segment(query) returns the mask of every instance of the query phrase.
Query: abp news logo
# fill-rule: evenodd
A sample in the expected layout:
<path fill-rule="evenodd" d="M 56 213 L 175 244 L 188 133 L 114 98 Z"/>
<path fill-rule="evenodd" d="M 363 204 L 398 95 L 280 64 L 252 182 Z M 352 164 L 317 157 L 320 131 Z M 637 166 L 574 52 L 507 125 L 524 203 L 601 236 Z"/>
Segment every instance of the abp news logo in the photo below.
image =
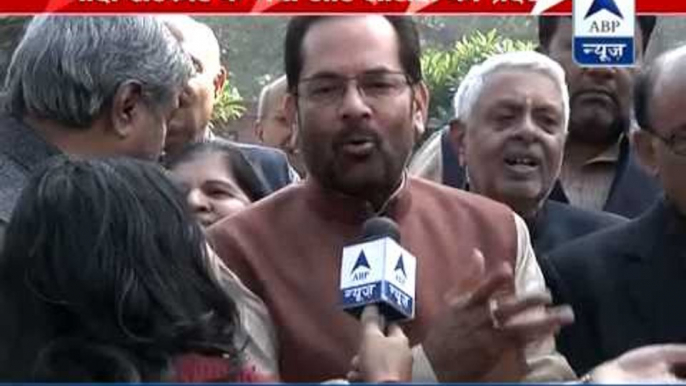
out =
<path fill-rule="evenodd" d="M 361 250 L 350 273 L 352 282 L 362 281 L 367 279 L 371 271 L 371 267 L 363 249 Z M 400 284 L 404 284 L 407 280 L 407 276 L 403 260 L 403 255 L 400 254 L 393 271 L 395 275 L 395 278 Z"/>
<path fill-rule="evenodd" d="M 573 45 L 574 61 L 583 66 L 632 66 L 635 61 L 635 51 L 634 34 L 636 18 L 635 13 L 635 0 L 573 0 L 574 36 Z"/>

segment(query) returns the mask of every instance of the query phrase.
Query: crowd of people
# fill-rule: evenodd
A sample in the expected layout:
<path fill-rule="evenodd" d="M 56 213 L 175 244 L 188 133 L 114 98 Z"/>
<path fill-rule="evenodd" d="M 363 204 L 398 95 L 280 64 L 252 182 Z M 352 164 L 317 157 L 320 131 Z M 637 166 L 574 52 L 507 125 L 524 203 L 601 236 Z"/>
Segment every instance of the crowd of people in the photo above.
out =
<path fill-rule="evenodd" d="M 0 381 L 86 382 L 322 382 L 340 379 L 356 382 L 679 382 L 686 376 L 686 314 L 677 295 L 684 281 L 682 238 L 686 233 L 686 188 L 679 175 L 686 169 L 686 104 L 679 94 L 686 89 L 686 46 L 665 53 L 648 66 L 641 63 L 657 18 L 640 16 L 636 27 L 637 65 L 631 68 L 581 68 L 572 61 L 572 20 L 567 17 L 540 17 L 538 50 L 498 54 L 474 66 L 456 88 L 453 120 L 416 149 L 427 123 L 431 91 L 422 80 L 420 37 L 412 18 L 378 15 L 293 17 L 284 37 L 284 76 L 267 85 L 260 94 L 255 132 L 262 145 L 236 143 L 214 135 L 210 117 L 226 80 L 217 38 L 209 27 L 187 16 L 46 16 L 33 17 L 12 58 L 0 103 Z M 382 215 L 396 222 L 404 248 L 417 257 L 416 313 L 411 321 L 388 321 L 379 307 L 368 305 L 357 319 L 341 309 L 338 284 L 343 248 L 359 239 L 365 221 Z"/>

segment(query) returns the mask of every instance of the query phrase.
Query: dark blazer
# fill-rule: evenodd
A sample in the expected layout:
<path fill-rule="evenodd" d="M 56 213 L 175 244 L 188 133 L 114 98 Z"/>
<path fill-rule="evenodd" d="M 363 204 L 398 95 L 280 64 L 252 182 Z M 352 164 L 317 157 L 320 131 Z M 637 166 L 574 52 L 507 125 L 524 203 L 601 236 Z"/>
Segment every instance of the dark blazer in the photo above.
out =
<path fill-rule="evenodd" d="M 272 193 L 299 179 L 296 173 L 290 165 L 285 154 L 280 150 L 268 147 L 256 145 L 232 142 L 237 145 L 246 158 L 262 175 L 270 193 Z"/>
<path fill-rule="evenodd" d="M 540 256 L 574 239 L 610 226 L 620 224 L 627 220 L 623 217 L 609 213 L 589 211 L 563 203 L 547 200 L 533 221 L 527 221 L 532 243 L 536 256 Z M 442 177 L 442 184 L 468 191 L 464 168 L 460 166 L 458 159 L 451 146 L 447 130 L 441 135 Z"/>
<path fill-rule="evenodd" d="M 558 336 L 558 350 L 565 355 L 576 372 L 581 375 L 602 362 L 615 357 L 633 348 L 649 344 L 672 342 L 686 343 L 686 252 L 686 220 L 678 215 L 673 207 L 664 200 L 660 200 L 641 217 L 624 224 L 574 241 L 555 251 L 549 257 L 541 259 L 541 266 L 556 303 L 571 304 L 575 313 L 575 324 L 565 327 Z"/>
<path fill-rule="evenodd" d="M 591 233 L 627 222 L 626 218 L 609 213 L 584 210 L 570 205 L 550 200 L 547 200 L 537 215 L 536 219 L 527 223 L 531 236 L 531 240 L 534 250 L 539 257 L 573 240 Z"/>
<path fill-rule="evenodd" d="M 627 218 L 634 218 L 640 215 L 652 205 L 661 194 L 662 190 L 658 182 L 644 171 L 639 164 L 635 153 L 631 151 L 629 138 L 625 135 L 620 144 L 620 152 L 616 171 L 607 200 L 602 210 L 620 215 Z M 569 202 L 559 181 L 551 194 L 550 199 L 565 203 Z"/>

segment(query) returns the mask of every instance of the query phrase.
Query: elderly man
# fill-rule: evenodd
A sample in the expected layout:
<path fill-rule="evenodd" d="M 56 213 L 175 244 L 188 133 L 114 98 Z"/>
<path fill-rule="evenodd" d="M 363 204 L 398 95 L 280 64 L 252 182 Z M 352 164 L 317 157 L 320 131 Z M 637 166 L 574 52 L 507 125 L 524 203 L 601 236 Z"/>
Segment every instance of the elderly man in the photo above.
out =
<path fill-rule="evenodd" d="M 154 160 L 158 158 L 162 150 L 168 120 L 177 104 L 180 91 L 192 72 L 191 62 L 161 23 L 150 17 L 61 17 L 47 16 L 33 18 L 13 57 L 6 78 L 6 112 L 0 120 L 0 228 L 4 228 L 29 174 L 43 161 L 53 155 L 65 153 L 83 156 L 105 156 L 122 155 Z"/>
<path fill-rule="evenodd" d="M 347 374 L 359 337 L 358 321 L 338 308 L 338 283 L 342 247 L 358 239 L 364 220 L 383 214 L 397 221 L 404 246 L 419 258 L 417 278 L 417 316 L 404 327 L 415 349 L 415 378 L 424 380 L 471 381 L 563 380 L 572 376 L 563 358 L 555 353 L 551 335 L 573 318 L 568 307 L 547 308 L 549 299 L 523 221 L 505 206 L 472 194 L 406 176 L 405 166 L 413 146 L 417 127 L 425 122 L 429 95 L 421 77 L 419 38 L 414 24 L 410 19 L 372 15 L 349 17 L 295 17 L 288 26 L 284 51 L 289 94 L 286 105 L 290 115 L 298 118 L 301 150 L 309 173 L 305 182 L 282 190 L 253 207 L 210 228 L 209 233 L 218 254 L 268 306 L 275 321 L 280 372 L 284 381 L 318 381 Z"/>
<path fill-rule="evenodd" d="M 305 172 L 297 147 L 297 132 L 294 125 L 289 121 L 286 115 L 284 103 L 287 91 L 286 75 L 283 75 L 262 88 L 258 101 L 257 116 L 254 126 L 255 134 L 263 145 L 279 149 L 283 151 L 287 154 L 289 161 L 301 175 Z"/>
<path fill-rule="evenodd" d="M 686 45 L 661 56 L 649 70 L 638 79 L 634 106 L 640 130 L 634 133 L 634 143 L 638 155 L 652 175 L 658 179 L 666 194 L 643 215 L 625 224 L 575 241 L 551 254 L 546 272 L 557 300 L 572 303 L 577 315 L 577 322 L 561 334 L 559 344 L 576 370 L 583 371 L 609 358 L 641 345 L 656 343 L 686 343 L 686 300 L 682 295 L 686 289 L 684 262 L 686 243 L 686 186 L 683 176 L 686 171 L 686 100 L 682 97 L 686 91 L 686 74 L 682 71 L 686 64 Z"/>
<path fill-rule="evenodd" d="M 581 68 L 573 62 L 571 54 L 572 28 L 571 19 L 566 17 L 540 17 L 539 22 L 539 34 L 540 50 L 562 65 L 567 79 L 570 99 L 569 137 L 565 145 L 565 155 L 559 181 L 549 198 L 588 210 L 601 210 L 632 218 L 640 214 L 656 199 L 660 191 L 658 184 L 640 168 L 630 147 L 628 137 L 632 123 L 631 118 L 631 90 L 635 70 L 631 68 Z M 447 130 L 442 130 L 431 137 L 415 154 L 409 167 L 410 173 L 459 188 L 464 182 L 465 175 L 458 155 L 453 150 Z M 637 58 L 640 64 L 656 22 L 655 17 L 639 16 L 636 30 Z"/>
<path fill-rule="evenodd" d="M 169 124 L 169 131 L 165 145 L 166 156 L 171 157 L 189 144 L 203 140 L 216 140 L 212 134 L 209 126 L 216 98 L 221 95 L 226 79 L 226 71 L 220 62 L 220 47 L 215 35 L 209 27 L 187 16 L 166 16 L 161 18 L 186 52 L 190 55 L 196 70 L 194 75 L 186 84 L 180 98 L 179 107 L 175 112 Z M 246 158 L 264 175 L 270 191 L 275 191 L 298 179 L 297 174 L 289 165 L 285 156 L 281 151 L 258 146 L 239 144 Z"/>
<path fill-rule="evenodd" d="M 516 52 L 494 56 L 471 69 L 456 92 L 454 107 L 457 117 L 452 121 L 449 139 L 452 152 L 458 155 L 467 174 L 462 187 L 506 204 L 527 221 L 535 253 L 539 256 L 570 240 L 606 227 L 624 222 L 623 218 L 608 213 L 588 211 L 547 199 L 560 173 L 569 116 L 568 92 L 564 72 L 560 65 L 544 55 L 534 52 Z"/>

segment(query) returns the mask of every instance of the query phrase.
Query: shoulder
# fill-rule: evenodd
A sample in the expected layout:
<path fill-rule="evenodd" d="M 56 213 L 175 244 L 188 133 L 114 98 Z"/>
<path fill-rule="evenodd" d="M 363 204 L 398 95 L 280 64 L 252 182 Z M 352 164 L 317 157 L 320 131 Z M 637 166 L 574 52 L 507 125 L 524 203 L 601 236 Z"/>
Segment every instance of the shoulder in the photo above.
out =
<path fill-rule="evenodd" d="M 503 204 L 479 195 L 415 178 L 410 178 L 409 184 L 412 200 L 412 223 L 428 232 L 453 240 L 461 239 L 467 240 L 475 246 L 482 250 L 485 256 L 506 256 L 514 262 L 517 258 L 522 231 L 528 236 L 525 225 L 521 230 L 517 225 L 515 214 L 510 208 Z M 459 238 L 454 234 L 459 232 Z"/>
<path fill-rule="evenodd" d="M 235 145 L 253 167 L 263 176 L 266 183 L 271 191 L 276 191 L 294 182 L 294 176 L 292 170 L 285 153 L 280 150 L 263 146 L 235 142 L 230 142 Z M 229 141 L 223 139 L 215 139 L 215 141 Z"/>
<path fill-rule="evenodd" d="M 241 143 L 235 143 L 248 159 L 266 164 L 283 165 L 288 165 L 286 154 L 278 149 L 257 145 Z"/>
<path fill-rule="evenodd" d="M 551 252 L 547 259 L 551 267 L 557 271 L 559 275 L 566 278 L 592 275 L 599 272 L 603 272 L 620 263 L 624 257 L 634 253 L 637 244 L 642 243 L 641 229 L 643 224 L 638 220 L 632 220 L 576 239 L 565 244 Z"/>
<path fill-rule="evenodd" d="M 438 130 L 429 137 L 413 155 L 408 166 L 408 170 L 411 175 L 428 179 L 436 182 L 440 182 L 442 178 L 442 166 L 441 162 L 442 146 L 441 147 L 443 130 Z"/>
<path fill-rule="evenodd" d="M 413 193 L 413 197 L 421 201 L 427 201 L 441 206 L 445 211 L 457 210 L 469 213 L 478 214 L 496 214 L 505 215 L 511 218 L 513 213 L 510 208 L 503 204 L 483 196 L 459 189 L 450 187 L 420 178 L 413 177 L 409 177 L 409 182 Z"/>
<path fill-rule="evenodd" d="M 248 208 L 219 222 L 211 227 L 208 231 L 211 238 L 219 236 L 226 236 L 239 233 L 248 232 L 255 236 L 259 236 L 262 232 L 267 232 L 273 229 L 275 224 L 280 221 L 285 221 L 284 217 L 291 218 L 292 214 L 302 199 L 301 191 L 303 187 L 301 183 L 294 183 L 276 192 L 253 204 Z"/>
<path fill-rule="evenodd" d="M 620 224 L 626 223 L 628 219 L 619 215 L 607 212 L 593 211 L 580 208 L 567 204 L 550 200 L 546 202 L 546 209 L 549 215 L 557 221 L 563 219 L 577 225 L 584 225 L 585 227 L 598 229 Z"/>

